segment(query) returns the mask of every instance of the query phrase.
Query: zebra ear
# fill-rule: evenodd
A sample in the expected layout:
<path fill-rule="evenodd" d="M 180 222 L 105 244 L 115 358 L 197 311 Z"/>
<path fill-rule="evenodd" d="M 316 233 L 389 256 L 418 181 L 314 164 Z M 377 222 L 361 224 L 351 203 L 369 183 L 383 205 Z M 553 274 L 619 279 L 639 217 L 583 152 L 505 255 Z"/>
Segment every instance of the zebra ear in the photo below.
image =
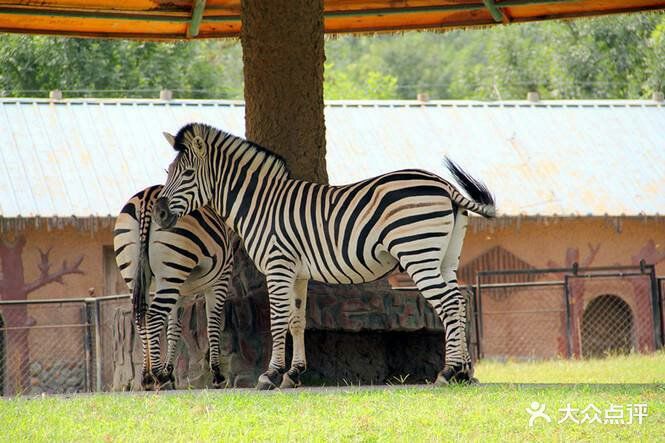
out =
<path fill-rule="evenodd" d="M 163 132 L 164 137 L 165 137 L 169 144 L 173 147 L 175 147 L 175 137 L 169 133 L 167 132 Z"/>

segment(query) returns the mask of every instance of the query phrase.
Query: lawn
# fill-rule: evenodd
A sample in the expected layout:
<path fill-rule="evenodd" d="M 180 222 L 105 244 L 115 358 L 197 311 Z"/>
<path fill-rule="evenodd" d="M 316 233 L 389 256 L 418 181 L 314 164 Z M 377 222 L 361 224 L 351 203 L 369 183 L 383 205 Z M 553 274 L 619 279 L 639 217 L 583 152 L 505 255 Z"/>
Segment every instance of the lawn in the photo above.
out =
<path fill-rule="evenodd" d="M 475 370 L 475 374 L 482 383 L 631 383 L 665 383 L 665 351 L 651 354 L 638 354 L 622 356 L 614 356 L 604 359 L 582 360 L 555 360 L 539 362 L 502 362 L 483 361 L 479 362 Z"/>
<path fill-rule="evenodd" d="M 193 441 L 392 441 L 513 440 L 662 441 L 665 434 L 665 385 L 594 385 L 530 386 L 505 384 L 439 388 L 414 386 L 379 389 L 347 388 L 264 393 L 251 390 L 197 391 L 180 393 L 114 394 L 82 395 L 70 397 L 17 398 L 0 401 L 0 441 L 7 441 Z M 561 373 L 561 381 L 570 381 L 570 377 L 592 374 L 595 382 L 636 381 L 640 382 L 663 381 L 665 370 L 665 354 L 659 354 L 652 359 L 640 356 L 615 358 L 597 362 L 574 362 L 530 364 L 480 365 L 478 375 L 489 379 L 491 370 L 495 369 L 497 379 L 508 376 L 510 369 L 525 375 L 540 371 L 552 379 L 541 378 L 537 381 L 557 381 L 556 374 Z M 571 419 L 558 423 L 564 416 L 562 409 L 571 406 L 575 420 L 596 416 L 591 406 L 599 409 L 601 422 L 609 408 L 622 411 L 627 422 L 634 404 L 647 404 L 646 415 L 639 424 L 635 414 L 632 424 L 574 423 Z M 530 428 L 527 410 L 534 402 L 544 405 L 551 422 L 540 419 Z M 612 374 L 615 369 L 622 372 L 629 367 L 636 378 L 616 379 Z"/>

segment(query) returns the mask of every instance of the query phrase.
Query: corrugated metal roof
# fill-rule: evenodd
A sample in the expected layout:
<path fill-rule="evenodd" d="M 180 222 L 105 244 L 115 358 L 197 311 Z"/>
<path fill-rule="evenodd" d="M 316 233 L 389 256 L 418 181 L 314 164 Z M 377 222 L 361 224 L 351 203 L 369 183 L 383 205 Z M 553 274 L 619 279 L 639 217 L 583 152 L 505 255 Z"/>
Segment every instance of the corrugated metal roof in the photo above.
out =
<path fill-rule="evenodd" d="M 665 213 L 665 105 L 650 101 L 485 102 L 432 102 L 393 101 L 387 102 L 329 102 L 325 109 L 327 133 L 327 164 L 331 184 L 348 183 L 392 170 L 411 167 L 427 169 L 444 175 L 443 156 L 448 155 L 486 183 L 496 195 L 500 211 L 505 215 L 652 215 Z M 1 99 L 0 104 L 0 133 L 4 134 L 0 150 L 0 217 L 82 217 L 115 215 L 130 195 L 148 185 L 165 181 L 165 170 L 174 155 L 160 133 L 175 132 L 186 122 L 202 121 L 241 136 L 244 132 L 244 106 L 242 102 L 214 101 L 103 100 L 82 99 L 57 102 L 28 99 Z"/>

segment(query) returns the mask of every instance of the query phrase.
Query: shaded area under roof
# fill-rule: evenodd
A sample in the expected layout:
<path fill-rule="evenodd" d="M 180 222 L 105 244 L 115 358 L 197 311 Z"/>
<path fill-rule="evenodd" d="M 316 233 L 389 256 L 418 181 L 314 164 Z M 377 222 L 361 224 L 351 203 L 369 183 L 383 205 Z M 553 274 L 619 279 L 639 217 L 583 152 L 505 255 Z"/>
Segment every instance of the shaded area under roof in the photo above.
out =
<path fill-rule="evenodd" d="M 188 39 L 188 29 L 201 38 L 236 37 L 240 32 L 240 14 L 241 0 L 208 0 L 204 2 L 169 0 L 129 0 L 121 2 L 105 0 L 0 0 L 0 32 L 12 32 L 112 38 L 165 39 Z M 439 29 L 490 25 L 500 23 L 522 22 L 665 9 L 665 1 L 650 0 L 419 0 L 324 0 L 324 27 L 326 33 L 369 32 L 414 29 Z M 204 4 L 201 16 L 194 12 L 194 3 Z"/>
<path fill-rule="evenodd" d="M 448 155 L 475 176 L 485 181 L 496 196 L 502 215 L 653 215 L 665 213 L 665 104 L 648 101 L 613 101 L 511 102 L 491 103 L 460 101 L 445 102 L 381 101 L 377 102 L 327 102 L 325 109 L 327 133 L 327 167 L 331 184 L 349 183 L 393 170 L 412 167 L 426 169 L 446 176 L 442 158 Z M 238 135 L 244 134 L 244 106 L 242 102 L 216 101 L 103 100 L 84 99 L 54 102 L 32 99 L 1 99 L 0 110 L 0 218 L 33 217 L 114 217 L 127 199 L 145 186 L 165 182 L 165 169 L 175 155 L 162 136 L 163 131 L 174 133 L 184 124 L 195 121 L 204 122 Z"/>

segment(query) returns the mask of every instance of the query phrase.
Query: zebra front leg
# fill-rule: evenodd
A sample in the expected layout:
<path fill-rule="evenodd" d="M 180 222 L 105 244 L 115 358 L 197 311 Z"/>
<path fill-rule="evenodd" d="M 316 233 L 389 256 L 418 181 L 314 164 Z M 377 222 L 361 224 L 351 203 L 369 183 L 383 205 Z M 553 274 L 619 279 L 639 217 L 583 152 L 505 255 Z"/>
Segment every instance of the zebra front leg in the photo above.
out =
<path fill-rule="evenodd" d="M 228 292 L 228 278 L 223 277 L 222 282 L 215 287 L 205 292 L 206 299 L 207 329 L 209 345 L 209 361 L 210 367 L 213 377 L 212 383 L 214 388 L 222 388 L 226 387 L 226 379 L 221 371 L 220 358 L 220 337 L 221 333 L 225 328 L 225 312 L 224 308 L 226 299 Z"/>
<path fill-rule="evenodd" d="M 307 366 L 306 362 L 305 345 L 304 339 L 306 323 L 307 280 L 296 280 L 293 291 L 290 319 L 288 323 L 293 342 L 293 355 L 290 369 L 284 374 L 280 388 L 294 388 L 301 385 L 300 375 L 305 372 Z"/>
<path fill-rule="evenodd" d="M 260 390 L 266 390 L 273 389 L 280 385 L 281 380 L 285 367 L 285 341 L 291 309 L 291 296 L 295 279 L 293 270 L 295 267 L 292 263 L 288 264 L 281 263 L 276 266 L 274 271 L 268 270 L 267 279 L 270 307 L 270 322 L 272 341 L 272 350 L 271 359 L 267 371 L 260 375 L 256 388 Z"/>
<path fill-rule="evenodd" d="M 182 330 L 182 325 L 181 323 L 184 310 L 179 302 L 168 318 L 167 333 L 167 339 L 168 347 L 165 362 L 159 378 L 160 382 L 161 389 L 176 388 L 174 373 L 174 367 L 176 348 L 181 336 Z"/>

